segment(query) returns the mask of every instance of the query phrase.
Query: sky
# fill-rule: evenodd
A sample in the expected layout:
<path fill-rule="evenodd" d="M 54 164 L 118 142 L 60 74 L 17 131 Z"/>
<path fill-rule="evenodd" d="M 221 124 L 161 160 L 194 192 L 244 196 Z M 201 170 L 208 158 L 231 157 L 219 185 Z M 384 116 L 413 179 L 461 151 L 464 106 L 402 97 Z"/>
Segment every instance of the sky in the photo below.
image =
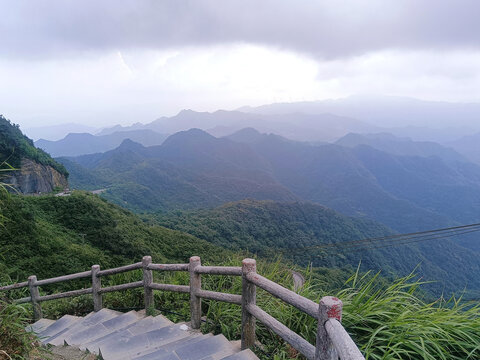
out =
<path fill-rule="evenodd" d="M 0 0 L 0 113 L 24 128 L 72 122 L 98 127 L 114 124 L 146 123 L 165 115 L 173 115 L 183 109 L 210 111 L 271 103 L 340 98 L 358 94 L 404 96 L 428 100 L 459 102 L 480 102 L 480 2 L 476 0 L 327 0 L 193 0 L 189 1 L 177 0 Z"/>

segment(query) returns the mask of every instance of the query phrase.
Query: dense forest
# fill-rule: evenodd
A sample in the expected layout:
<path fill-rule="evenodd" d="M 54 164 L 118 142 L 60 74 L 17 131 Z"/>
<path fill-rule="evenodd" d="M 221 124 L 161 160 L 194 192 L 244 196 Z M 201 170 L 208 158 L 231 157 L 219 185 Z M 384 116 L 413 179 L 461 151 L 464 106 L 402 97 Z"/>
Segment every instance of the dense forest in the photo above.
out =
<path fill-rule="evenodd" d="M 192 254 L 200 255 L 207 260 L 219 260 L 225 258 L 230 252 L 208 242 L 183 233 L 158 226 L 144 224 L 137 216 L 94 195 L 82 192 L 73 192 L 71 196 L 57 197 L 50 195 L 39 197 L 28 197 L 3 193 L 1 199 L 1 210 L 4 217 L 3 224 L 0 228 L 0 246 L 1 250 L 0 265 L 2 280 L 15 279 L 23 281 L 30 275 L 35 274 L 40 278 L 44 278 L 87 270 L 92 264 L 97 263 L 104 267 L 113 267 L 140 261 L 142 256 L 149 254 L 158 262 L 186 262 Z"/>
<path fill-rule="evenodd" d="M 469 290 L 480 289 L 480 282 L 475 274 L 480 272 L 476 254 L 448 239 L 437 242 L 397 246 L 393 243 L 385 247 L 366 242 L 364 246 L 352 248 L 341 244 L 348 241 L 380 237 L 393 234 L 392 230 L 374 221 L 349 217 L 317 204 L 297 202 L 293 203 L 283 203 L 268 201 L 245 200 L 226 204 L 213 209 L 182 211 L 175 211 L 143 217 L 153 219 L 163 226 L 188 233 L 222 247 L 235 250 L 247 250 L 265 258 L 273 258 L 277 253 L 295 263 L 304 266 L 343 267 L 348 265 L 351 269 L 361 263 L 362 269 L 380 271 L 386 276 L 407 275 L 416 268 L 425 280 L 434 282 L 424 286 L 437 295 L 463 290 L 466 286 Z M 453 252 L 459 256 L 449 257 Z"/>

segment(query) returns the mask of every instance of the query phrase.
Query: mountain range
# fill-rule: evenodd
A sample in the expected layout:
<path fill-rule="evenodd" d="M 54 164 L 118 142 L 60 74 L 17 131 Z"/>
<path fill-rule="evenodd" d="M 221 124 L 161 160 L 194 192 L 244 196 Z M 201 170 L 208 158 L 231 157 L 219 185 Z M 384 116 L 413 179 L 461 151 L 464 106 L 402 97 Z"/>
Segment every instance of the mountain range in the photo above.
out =
<path fill-rule="evenodd" d="M 370 218 L 399 231 L 413 231 L 477 221 L 480 208 L 480 166 L 461 160 L 462 156 L 442 146 L 399 140 L 395 141 L 410 150 L 402 150 L 406 155 L 384 151 L 362 144 L 351 147 L 329 144 L 317 145 L 289 140 L 275 134 L 262 134 L 253 129 L 245 129 L 223 138 L 216 138 L 198 128 L 173 134 L 161 146 L 145 147 L 126 139 L 117 149 L 104 153 L 61 159 L 70 171 L 72 186 L 82 188 L 94 187 L 93 181 L 108 189 L 103 196 L 134 210 L 147 211 L 200 208 L 248 198 L 260 200 L 291 201 L 295 200 L 314 201 L 351 216 Z M 392 147 L 398 149 L 394 140 Z"/>
<path fill-rule="evenodd" d="M 104 152 L 111 150 L 119 146 L 123 140 L 128 139 L 135 141 L 146 146 L 160 145 L 166 139 L 168 135 L 158 133 L 154 131 L 146 129 L 133 130 L 116 132 L 106 135 L 93 135 L 89 133 L 70 133 L 62 139 L 55 141 L 46 140 L 42 139 L 35 141 L 35 146 L 44 150 L 55 157 L 66 156 L 74 156 Z"/>
<path fill-rule="evenodd" d="M 310 141 L 332 141 L 351 131 L 360 132 L 373 132 L 378 131 L 378 127 L 372 126 L 365 122 L 346 117 L 338 116 L 326 113 L 322 114 L 306 114 L 302 113 L 276 114 L 269 115 L 248 113 L 237 111 L 230 111 L 220 110 L 213 112 L 198 112 L 191 110 L 184 110 L 172 117 L 162 117 L 148 124 L 137 123 L 126 127 L 118 126 L 104 129 L 97 135 L 106 135 L 115 132 L 148 129 L 162 133 L 173 133 L 188 130 L 192 128 L 198 128 L 206 131 L 213 135 L 218 137 L 227 135 L 246 127 L 253 127 L 262 132 L 273 132 L 292 139 Z"/>

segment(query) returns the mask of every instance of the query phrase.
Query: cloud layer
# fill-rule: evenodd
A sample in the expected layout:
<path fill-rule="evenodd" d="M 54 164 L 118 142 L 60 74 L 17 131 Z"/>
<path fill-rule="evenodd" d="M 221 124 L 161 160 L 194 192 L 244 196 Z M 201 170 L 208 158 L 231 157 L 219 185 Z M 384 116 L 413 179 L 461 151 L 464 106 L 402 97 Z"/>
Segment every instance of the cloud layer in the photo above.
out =
<path fill-rule="evenodd" d="M 475 0 L 404 0 L 400 1 L 378 0 L 307 0 L 303 1 L 285 0 L 233 0 L 229 1 L 207 0 L 78 0 L 0 0 L 0 36 L 2 40 L 0 55 L 29 59 L 43 57 L 74 55 L 80 51 L 96 51 L 143 48 L 160 50 L 185 46 L 200 46 L 242 42 L 285 48 L 323 58 L 347 57 L 385 49 L 421 49 L 480 48 L 479 2 Z"/>

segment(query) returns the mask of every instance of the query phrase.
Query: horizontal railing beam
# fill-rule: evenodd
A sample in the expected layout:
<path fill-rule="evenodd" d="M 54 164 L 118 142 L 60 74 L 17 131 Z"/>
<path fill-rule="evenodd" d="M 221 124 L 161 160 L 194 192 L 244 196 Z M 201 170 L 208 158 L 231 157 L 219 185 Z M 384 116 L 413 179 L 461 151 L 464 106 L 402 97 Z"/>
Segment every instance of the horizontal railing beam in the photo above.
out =
<path fill-rule="evenodd" d="M 53 278 L 45 279 L 41 280 L 37 280 L 35 283 L 36 286 L 39 286 L 51 284 L 66 281 L 73 280 L 82 278 L 86 278 L 91 276 L 91 271 L 92 270 L 88 271 L 77 273 L 61 276 Z"/>
<path fill-rule="evenodd" d="M 105 276 L 117 274 L 134 270 L 141 269 L 142 265 L 141 261 L 136 263 L 119 267 L 110 269 L 102 270 L 97 273 L 97 276 L 102 277 L 100 276 Z"/>
<path fill-rule="evenodd" d="M 186 285 L 180 285 L 166 284 L 152 283 L 151 285 L 150 283 L 150 288 L 155 290 L 159 290 L 184 293 L 189 293 L 190 291 L 190 287 Z"/>
<path fill-rule="evenodd" d="M 14 303 L 19 304 L 27 303 L 31 302 L 31 297 L 23 297 L 25 298 L 21 298 L 13 301 Z"/>
<path fill-rule="evenodd" d="M 0 291 L 6 291 L 20 288 L 27 287 L 28 287 L 28 282 L 20 282 L 22 283 L 18 283 L 5 286 L 0 287 Z"/>
<path fill-rule="evenodd" d="M 129 283 L 118 285 L 102 288 L 98 290 L 99 295 L 100 294 L 112 292 L 119 291 L 136 288 L 143 287 L 143 281 L 136 281 L 138 282 Z"/>
<path fill-rule="evenodd" d="M 220 301 L 234 304 L 241 305 L 242 299 L 242 295 L 223 293 L 217 292 L 204 290 L 200 290 L 195 292 L 195 295 L 199 297 L 207 299 Z"/>
<path fill-rule="evenodd" d="M 48 295 L 44 296 L 40 296 L 38 299 L 38 302 L 42 302 L 50 300 L 60 299 L 63 298 L 74 297 L 89 294 L 93 293 L 92 292 L 92 288 L 89 288 L 85 289 L 75 290 L 67 292 Z"/>
<path fill-rule="evenodd" d="M 149 264 L 147 267 L 148 270 L 163 271 L 188 271 L 189 267 L 189 264 Z"/>
<path fill-rule="evenodd" d="M 273 331 L 294 348 L 304 355 L 307 359 L 311 360 L 315 360 L 315 347 L 306 340 L 283 324 L 266 312 L 261 309 L 256 305 L 250 304 L 246 306 L 247 311 L 252 315 L 259 321 Z"/>
<path fill-rule="evenodd" d="M 242 268 L 240 267 L 232 267 L 212 266 L 199 266 L 195 268 L 195 273 L 200 274 L 221 275 L 241 276 L 242 274 Z"/>
<path fill-rule="evenodd" d="M 292 291 L 287 289 L 280 285 L 256 273 L 251 272 L 246 275 L 247 280 L 278 298 L 295 307 L 311 316 L 317 320 L 318 314 L 318 304 Z"/>
<path fill-rule="evenodd" d="M 340 359 L 353 360 L 366 360 L 350 336 L 345 329 L 337 319 L 331 318 L 325 324 L 325 328 L 330 339 L 340 358 Z"/>

